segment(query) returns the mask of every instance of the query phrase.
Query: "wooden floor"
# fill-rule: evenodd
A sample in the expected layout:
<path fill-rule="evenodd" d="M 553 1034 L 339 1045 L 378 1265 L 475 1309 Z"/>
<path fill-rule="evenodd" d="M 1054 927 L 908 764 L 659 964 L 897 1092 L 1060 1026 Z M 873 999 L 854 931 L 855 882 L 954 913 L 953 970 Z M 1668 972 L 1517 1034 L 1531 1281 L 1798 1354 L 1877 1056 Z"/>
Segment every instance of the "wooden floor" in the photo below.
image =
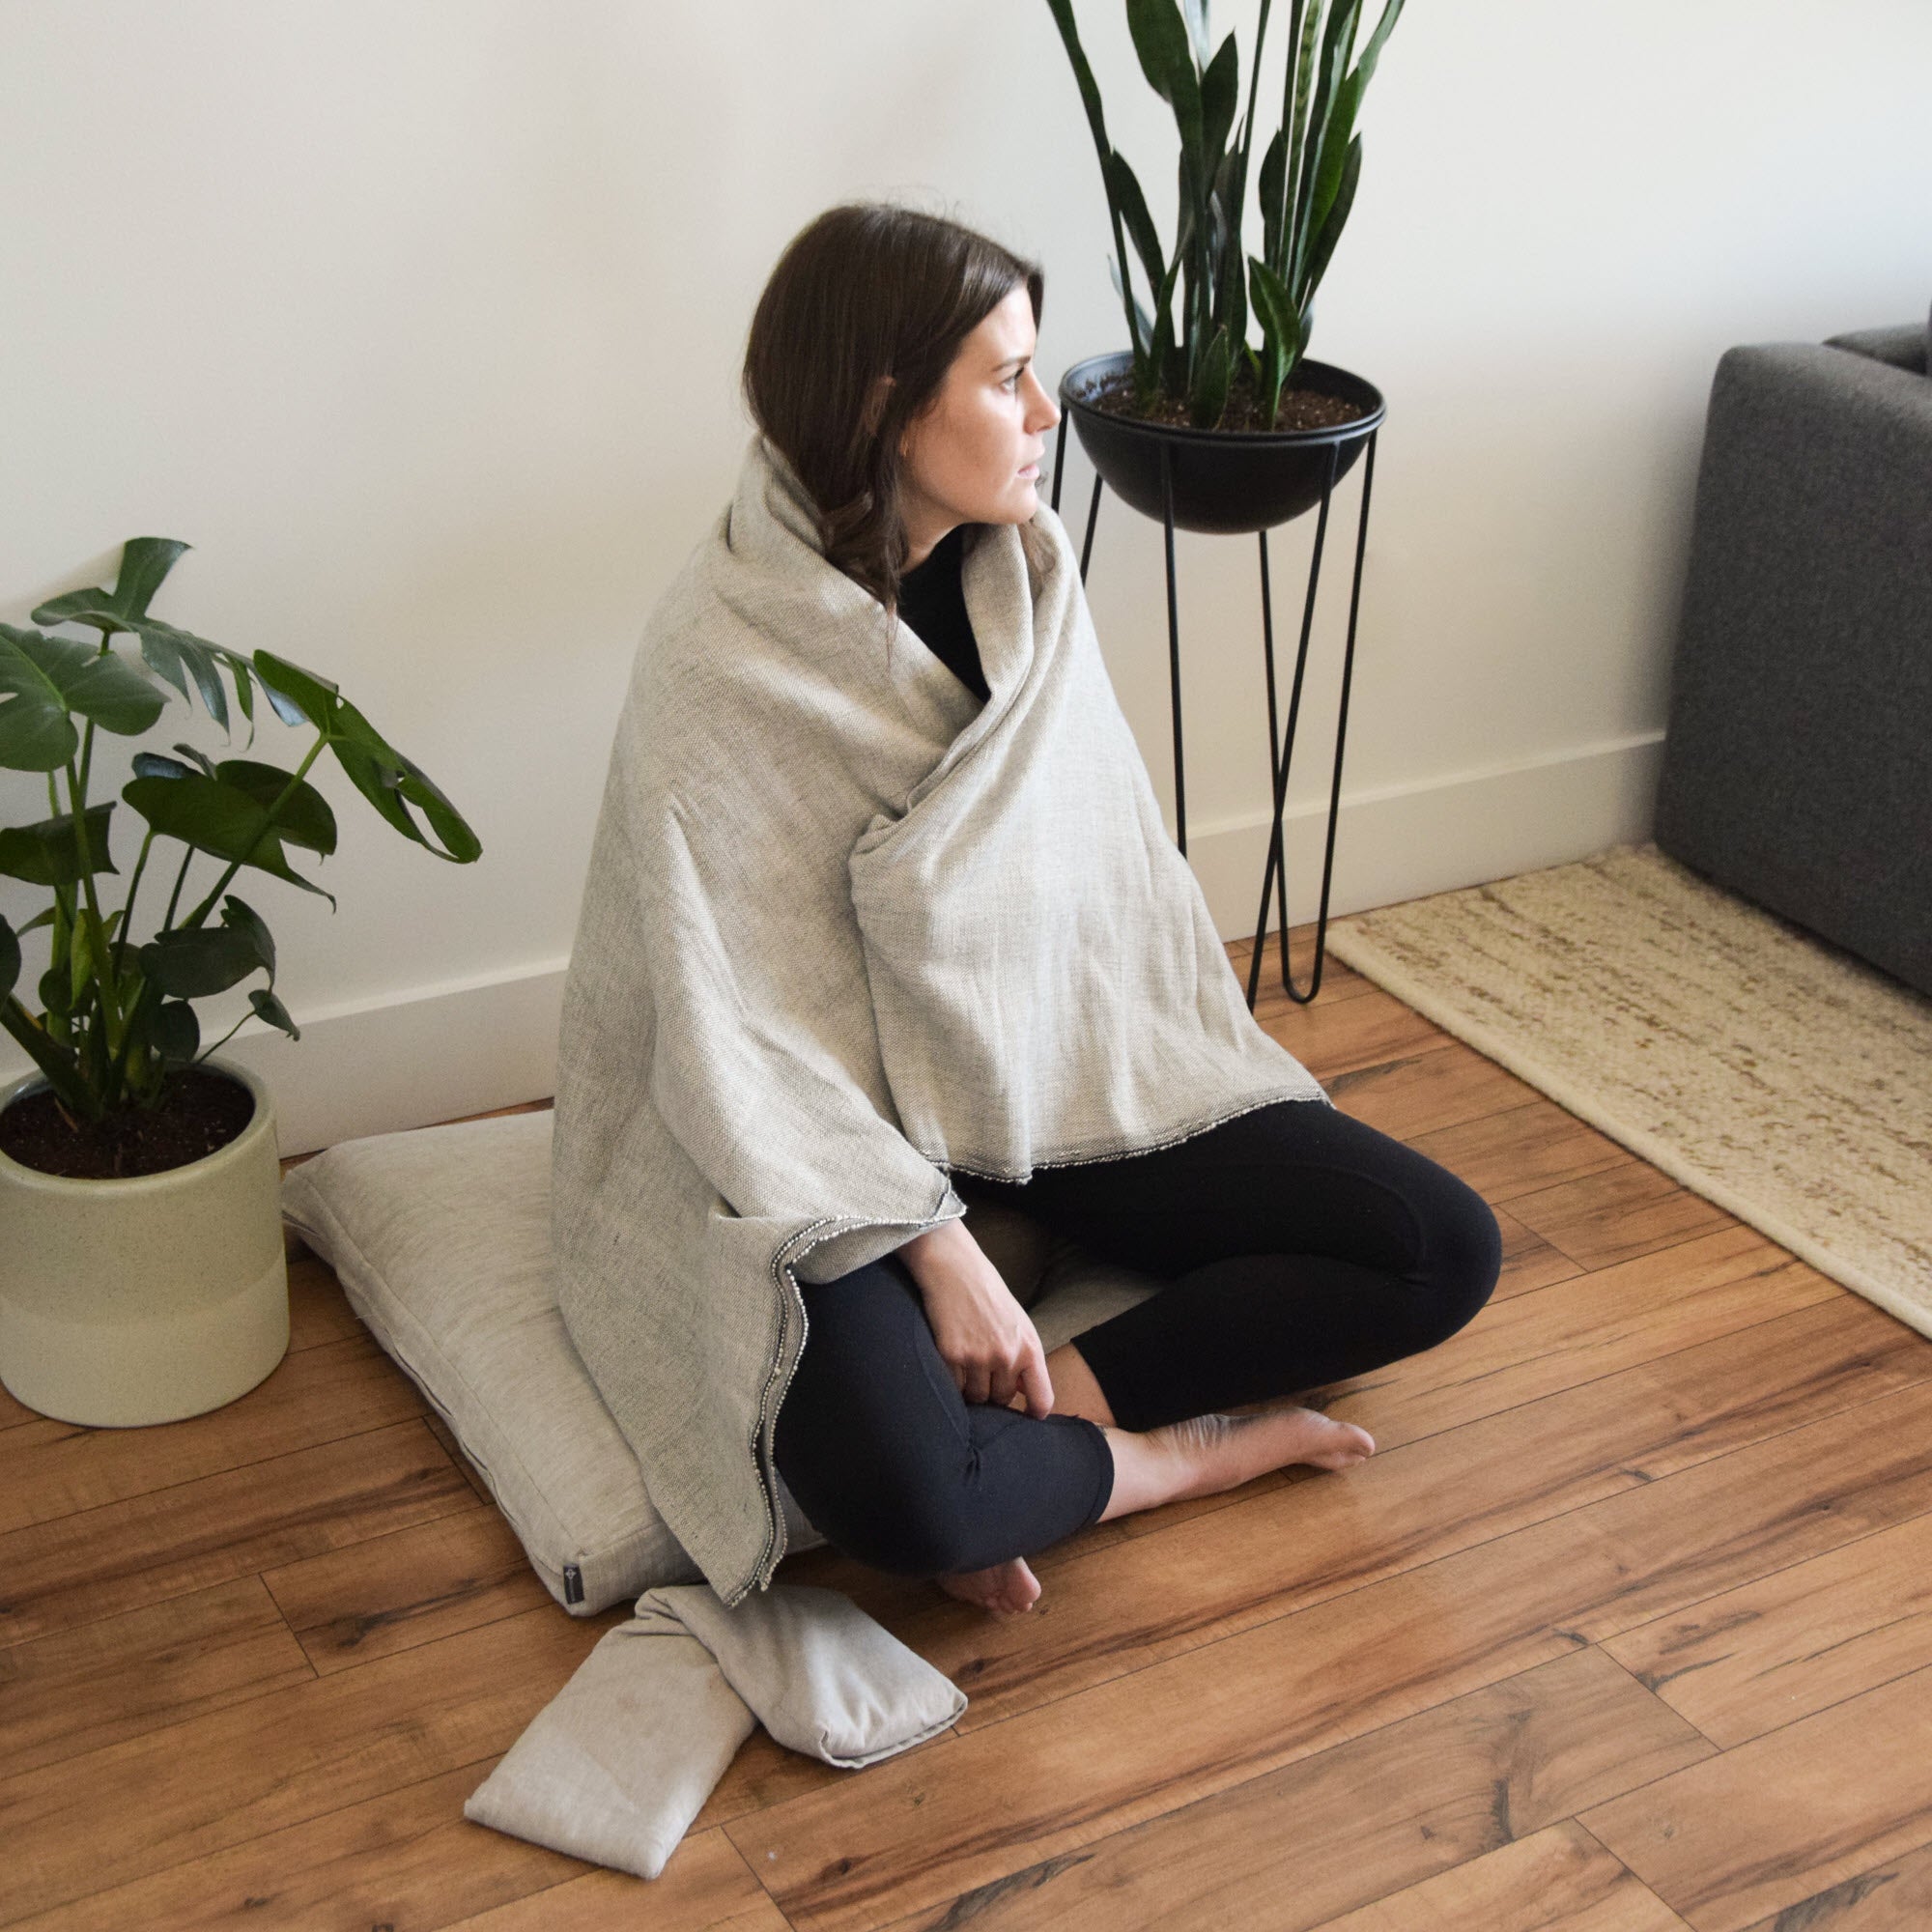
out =
<path fill-rule="evenodd" d="M 268 1382 L 224 1411 L 159 1430 L 96 1433 L 0 1409 L 0 1921 L 42 1928 L 555 1928 L 1159 1927 L 1606 1932 L 1859 1932 L 1932 1926 L 1932 1343 L 1666 1179 L 1331 959 L 1311 1009 L 1273 995 L 1259 1015 L 1350 1113 L 1443 1161 L 1496 1206 L 1508 1251 L 1492 1303 L 1447 1345 L 1331 1391 L 1323 1406 L 1373 1430 L 1379 1453 L 1349 1473 L 1280 1472 L 1234 1493 L 1106 1522 L 1033 1560 L 1045 1591 L 1034 1614 L 1003 1622 L 820 1548 L 786 1560 L 779 1578 L 843 1589 L 969 1692 L 969 1710 L 947 1735 L 862 1773 L 834 1770 L 753 1734 L 656 1883 L 600 1870 L 463 1822 L 461 1804 L 623 1608 L 582 1622 L 554 1605 L 409 1382 L 374 1349 L 312 1257 L 295 1266 L 293 1349 Z"/>

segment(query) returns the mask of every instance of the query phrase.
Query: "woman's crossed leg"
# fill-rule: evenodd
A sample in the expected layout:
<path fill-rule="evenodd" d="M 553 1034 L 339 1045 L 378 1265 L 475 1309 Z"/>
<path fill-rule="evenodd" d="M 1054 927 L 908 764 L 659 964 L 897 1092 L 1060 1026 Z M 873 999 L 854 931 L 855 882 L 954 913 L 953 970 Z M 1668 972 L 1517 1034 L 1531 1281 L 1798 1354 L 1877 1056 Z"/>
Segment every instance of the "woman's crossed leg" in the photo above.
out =
<path fill-rule="evenodd" d="M 1097 1520 L 1191 1495 L 1220 1492 L 1292 1462 L 1342 1469 L 1374 1450 L 1367 1432 L 1280 1401 L 1433 1347 L 1464 1325 L 1488 1299 L 1500 1268 L 1500 1234 L 1486 1203 L 1446 1169 L 1321 1101 L 1262 1107 L 1162 1150 L 1037 1170 L 1027 1183 L 972 1181 L 1101 1257 L 1167 1278 L 1156 1294 L 1086 1331 L 1050 1356 L 1057 1413 L 1034 1419 L 1020 1407 L 965 1403 L 938 1352 L 912 1277 L 895 1256 L 806 1291 L 811 1333 L 779 1421 L 779 1463 L 802 1509 L 838 1548 L 878 1568 L 936 1577 L 952 1592 L 998 1610 L 1029 1608 L 1039 1588 L 1023 1558 Z"/>

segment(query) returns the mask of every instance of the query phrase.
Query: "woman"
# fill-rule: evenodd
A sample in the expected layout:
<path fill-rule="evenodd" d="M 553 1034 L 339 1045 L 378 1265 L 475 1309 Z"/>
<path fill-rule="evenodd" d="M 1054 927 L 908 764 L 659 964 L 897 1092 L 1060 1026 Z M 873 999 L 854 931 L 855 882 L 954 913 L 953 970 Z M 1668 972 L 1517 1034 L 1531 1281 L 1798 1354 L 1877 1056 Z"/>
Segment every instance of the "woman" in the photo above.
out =
<path fill-rule="evenodd" d="M 791 242 L 761 297 L 748 342 L 743 390 L 757 426 L 733 504 L 653 615 L 619 730 L 563 1008 L 553 1192 L 561 1310 L 670 1527 L 728 1603 L 769 1582 L 785 1542 L 770 1480 L 756 1523 L 750 1477 L 765 1456 L 811 1524 L 855 1560 L 938 1583 L 999 1615 L 1032 1608 L 1040 1587 L 1024 1558 L 1097 1520 L 1235 1487 L 1291 1462 L 1340 1471 L 1374 1452 L 1368 1432 L 1283 1400 L 1435 1346 L 1473 1318 L 1496 1283 L 1501 1237 L 1486 1203 L 1446 1169 L 1335 1109 L 1311 1075 L 1255 1024 L 1106 679 L 1065 529 L 1037 495 L 1039 463 L 1059 414 L 1034 368 L 1040 270 L 962 225 L 889 205 L 831 209 Z M 1045 1356 L 1032 1321 L 966 1228 L 953 1174 L 1097 1255 L 1164 1278 L 1161 1291 Z"/>

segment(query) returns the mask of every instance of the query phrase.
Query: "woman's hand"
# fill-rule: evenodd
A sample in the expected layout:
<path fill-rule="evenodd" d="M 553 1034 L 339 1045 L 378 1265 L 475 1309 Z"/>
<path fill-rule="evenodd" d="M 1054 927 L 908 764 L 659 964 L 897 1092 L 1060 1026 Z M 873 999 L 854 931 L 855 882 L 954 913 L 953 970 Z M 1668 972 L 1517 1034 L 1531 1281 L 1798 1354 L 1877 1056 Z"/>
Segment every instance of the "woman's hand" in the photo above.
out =
<path fill-rule="evenodd" d="M 1016 1395 L 1023 1395 L 1028 1413 L 1039 1418 L 1053 1413 L 1053 1395 L 1040 1340 L 1031 1320 L 960 1219 L 953 1219 L 917 1236 L 898 1249 L 919 1289 L 941 1355 L 966 1402 L 1013 1406 Z"/>

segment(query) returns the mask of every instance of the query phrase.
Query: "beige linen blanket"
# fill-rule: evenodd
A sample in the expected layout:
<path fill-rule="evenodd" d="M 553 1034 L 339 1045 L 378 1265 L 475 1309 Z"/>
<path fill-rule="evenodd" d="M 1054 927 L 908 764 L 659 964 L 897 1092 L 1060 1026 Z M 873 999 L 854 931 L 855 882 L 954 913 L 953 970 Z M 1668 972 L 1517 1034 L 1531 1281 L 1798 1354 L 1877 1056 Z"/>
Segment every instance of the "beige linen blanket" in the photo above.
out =
<path fill-rule="evenodd" d="M 657 605 L 640 642 L 615 734 L 561 1009 L 554 1147 L 553 1225 L 560 1313 L 672 1532 L 727 1606 L 770 1585 L 786 1541 L 771 1444 L 779 1408 L 808 1335 L 799 1283 L 833 1280 L 965 1210 L 952 1173 L 1024 1179 L 1035 1169 L 1160 1147 L 1277 1099 L 1328 1103 L 1317 1080 L 1254 1022 L 1190 867 L 1166 833 L 1148 774 L 1103 666 L 1068 535 L 1054 512 L 970 531 L 962 585 L 991 696 L 982 705 L 905 625 L 826 559 L 808 494 L 779 451 L 754 433 L 732 498 Z"/>

